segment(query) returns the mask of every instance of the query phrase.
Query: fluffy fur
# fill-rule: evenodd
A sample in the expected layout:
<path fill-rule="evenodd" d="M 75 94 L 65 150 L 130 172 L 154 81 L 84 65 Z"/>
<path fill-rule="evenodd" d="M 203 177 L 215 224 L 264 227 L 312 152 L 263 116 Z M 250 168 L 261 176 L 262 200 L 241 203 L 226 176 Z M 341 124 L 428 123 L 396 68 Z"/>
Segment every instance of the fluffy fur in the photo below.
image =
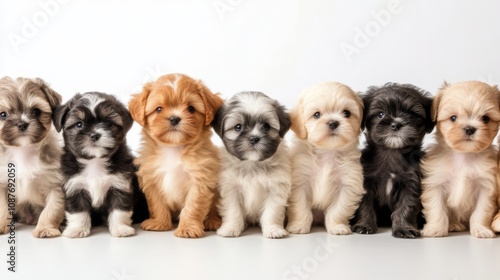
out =
<path fill-rule="evenodd" d="M 181 74 L 169 74 L 145 85 L 142 92 L 134 95 L 128 106 L 133 117 L 142 127 L 142 142 L 137 160 L 139 166 L 138 177 L 148 202 L 150 218 L 140 225 L 144 230 L 165 231 L 172 229 L 172 216 L 179 216 L 179 225 L 175 232 L 177 237 L 194 238 L 204 236 L 204 229 L 214 230 L 218 228 L 221 222 L 214 204 L 214 196 L 219 178 L 220 164 L 217 149 L 210 140 L 211 134 L 210 124 L 223 101 L 218 95 L 214 94 L 201 82 Z"/>
<path fill-rule="evenodd" d="M 438 92 L 433 103 L 432 112 L 433 119 L 437 122 L 436 144 L 432 146 L 423 161 L 422 167 L 424 175 L 422 196 L 423 212 L 427 222 L 421 233 L 427 237 L 440 237 L 448 235 L 448 231 L 464 231 L 469 226 L 471 235 L 480 238 L 489 238 L 494 237 L 494 233 L 491 229 L 491 223 L 496 207 L 495 203 L 498 167 L 497 166 L 497 151 L 491 144 L 497 133 L 500 120 L 500 93 L 497 87 L 493 87 L 479 81 L 457 82 L 451 85 L 445 84 Z"/>
<path fill-rule="evenodd" d="M 430 115 L 432 100 L 430 94 L 412 85 L 402 85 L 389 83 L 381 87 L 371 87 L 363 97 L 365 109 L 365 121 L 367 146 L 363 149 L 361 162 L 363 166 L 365 194 L 353 222 L 353 231 L 363 234 L 372 234 L 376 232 L 378 225 L 384 226 L 392 223 L 392 236 L 400 238 L 415 238 L 420 236 L 417 226 L 417 218 L 421 210 L 421 177 L 420 162 L 423 155 L 421 148 L 423 139 L 426 133 L 430 133 L 435 128 Z"/>
<path fill-rule="evenodd" d="M 225 148 L 221 148 L 222 171 L 220 181 L 220 201 L 219 208 L 222 218 L 222 225 L 217 232 L 220 236 L 229 237 L 235 237 L 240 235 L 244 229 L 246 224 L 260 223 L 264 237 L 270 238 L 279 238 L 289 235 L 284 228 L 285 211 L 291 188 L 291 165 L 283 138 L 290 127 L 290 119 L 284 108 L 279 103 L 260 92 L 243 92 L 235 95 L 224 104 L 218 111 L 213 123 L 214 129 L 224 142 Z"/>
<path fill-rule="evenodd" d="M 106 221 L 111 235 L 115 237 L 127 237 L 135 234 L 131 219 L 135 201 L 132 183 L 135 172 L 132 155 L 126 143 L 126 135 L 132 125 L 133 121 L 127 109 L 114 96 L 97 92 L 89 92 L 82 94 L 77 94 L 64 105 L 57 108 L 54 114 L 54 124 L 58 132 L 62 130 L 65 144 L 62 159 L 62 169 L 64 176 L 64 189 L 66 196 L 65 206 L 67 225 L 63 233 L 65 237 L 74 238 L 87 237 L 90 233 L 92 224 L 102 219 Z"/>
<path fill-rule="evenodd" d="M 7 167 L 8 163 L 14 163 L 16 167 L 15 197 L 16 201 L 15 216 L 20 222 L 37 225 L 32 234 L 38 238 L 60 236 L 60 225 L 64 216 L 64 196 L 62 188 L 62 176 L 59 169 L 61 152 L 55 131 L 51 129 L 52 123 L 52 111 L 61 103 L 61 96 L 52 89 L 41 79 L 18 78 L 15 80 L 5 77 L 0 80 L 0 167 L 2 176 L 0 178 L 0 234 L 8 233 L 8 192 Z"/>
<path fill-rule="evenodd" d="M 336 82 L 325 82 L 317 85 L 302 92 L 296 105 L 291 112 L 292 128 L 296 135 L 292 151 L 292 178 L 293 182 L 292 191 L 289 202 L 287 230 L 291 233 L 308 233 L 314 220 L 322 221 L 324 215 L 324 223 L 328 232 L 332 234 L 341 235 L 350 234 L 349 220 L 356 210 L 364 193 L 362 168 L 360 162 L 360 152 L 358 148 L 358 137 L 361 131 L 361 126 L 363 115 L 363 104 L 361 98 L 347 86 Z"/>

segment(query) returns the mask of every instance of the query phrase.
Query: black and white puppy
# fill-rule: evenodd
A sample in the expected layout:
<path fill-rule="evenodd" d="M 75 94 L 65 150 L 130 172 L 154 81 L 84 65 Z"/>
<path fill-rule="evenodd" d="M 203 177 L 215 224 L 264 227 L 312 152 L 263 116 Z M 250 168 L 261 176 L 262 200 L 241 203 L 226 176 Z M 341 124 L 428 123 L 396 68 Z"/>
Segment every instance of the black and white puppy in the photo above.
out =
<path fill-rule="evenodd" d="M 218 111 L 212 124 L 216 132 L 224 142 L 225 148 L 221 149 L 221 171 L 219 188 L 220 196 L 219 211 L 222 217 L 222 224 L 216 234 L 226 237 L 235 237 L 240 235 L 247 224 L 255 224 L 260 223 L 264 237 L 272 238 L 280 238 L 289 234 L 284 228 L 284 220 L 287 201 L 291 191 L 291 165 L 286 145 L 282 140 L 284 136 L 290 127 L 290 120 L 288 115 L 279 103 L 260 92 L 243 92 L 235 95 L 224 104 Z"/>
<path fill-rule="evenodd" d="M 62 130 L 65 143 L 61 166 L 64 177 L 64 189 L 66 196 L 65 206 L 67 225 L 62 235 L 72 238 L 87 237 L 90 233 L 91 227 L 97 216 L 107 222 L 111 235 L 115 237 L 124 237 L 134 235 L 135 231 L 131 224 L 134 205 L 134 188 L 132 184 L 135 174 L 134 159 L 126 143 L 126 134 L 134 123 L 126 107 L 113 96 L 97 92 L 88 92 L 83 94 L 77 94 L 64 105 L 57 108 L 54 114 L 54 124 L 58 132 Z"/>
<path fill-rule="evenodd" d="M 377 230 L 377 220 L 379 225 L 383 226 L 385 222 L 392 223 L 392 235 L 401 238 L 415 238 L 420 236 L 417 226 L 417 218 L 422 208 L 420 198 L 422 192 L 420 162 L 423 155 L 422 144 L 425 134 L 431 132 L 434 126 L 430 114 L 432 100 L 429 93 L 413 85 L 389 83 L 381 87 L 371 87 L 363 97 L 365 112 L 365 131 L 367 146 L 363 149 L 361 158 L 364 174 L 364 185 L 366 192 L 353 220 L 353 231 L 363 234 L 374 234 Z"/>

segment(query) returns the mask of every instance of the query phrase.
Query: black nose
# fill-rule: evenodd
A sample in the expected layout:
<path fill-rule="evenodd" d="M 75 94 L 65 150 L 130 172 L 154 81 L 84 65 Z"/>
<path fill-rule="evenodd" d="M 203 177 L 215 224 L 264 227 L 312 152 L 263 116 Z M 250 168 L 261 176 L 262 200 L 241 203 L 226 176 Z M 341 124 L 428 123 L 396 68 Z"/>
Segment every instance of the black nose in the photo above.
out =
<path fill-rule="evenodd" d="M 170 123 L 175 126 L 181 121 L 181 118 L 180 118 L 176 116 L 173 116 L 169 118 Z"/>
<path fill-rule="evenodd" d="M 329 128 L 332 130 L 336 129 L 339 125 L 339 122 L 337 121 L 330 121 L 329 123 L 328 121 Z"/>
<path fill-rule="evenodd" d="M 25 122 L 21 122 L 17 124 L 17 126 L 20 131 L 24 131 L 28 128 L 29 124 Z"/>
<path fill-rule="evenodd" d="M 467 135 L 469 135 L 469 136 L 474 134 L 476 132 L 476 128 L 468 126 L 469 127 L 467 127 L 464 129 Z"/>
<path fill-rule="evenodd" d="M 391 127 L 393 131 L 398 131 L 400 129 L 402 125 L 400 123 L 396 122 L 394 123 L 393 124 L 392 122 Z"/>
<path fill-rule="evenodd" d="M 260 140 L 260 137 L 256 136 L 251 136 L 249 139 L 250 143 L 253 145 L 257 144 Z"/>
<path fill-rule="evenodd" d="M 102 134 L 96 133 L 94 133 L 90 135 L 91 140 L 94 142 L 98 141 L 100 139 L 101 135 Z"/>

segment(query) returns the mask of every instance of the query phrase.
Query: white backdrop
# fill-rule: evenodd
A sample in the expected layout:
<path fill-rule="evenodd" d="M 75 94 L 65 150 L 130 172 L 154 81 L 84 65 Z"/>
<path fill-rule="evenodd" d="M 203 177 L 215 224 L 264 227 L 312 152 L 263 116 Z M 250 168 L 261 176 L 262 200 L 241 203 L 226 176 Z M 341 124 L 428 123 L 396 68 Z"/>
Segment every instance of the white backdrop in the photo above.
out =
<path fill-rule="evenodd" d="M 434 93 L 444 80 L 452 81 L 476 79 L 497 84 L 500 80 L 500 1 L 484 0 L 473 1 L 431 0 L 310 1 L 302 0 L 197 0 L 170 1 L 132 0 L 112 1 L 56 0 L 12 1 L 0 0 L 0 75 L 38 77 L 44 79 L 67 100 L 76 92 L 101 91 L 114 94 L 127 103 L 131 93 L 139 91 L 143 83 L 166 73 L 181 72 L 202 80 L 214 91 L 226 97 L 243 90 L 260 90 L 291 107 L 300 91 L 316 83 L 329 80 L 340 81 L 361 92 L 371 85 L 380 85 L 389 81 L 414 84 Z M 137 148 L 139 127 L 135 126 L 129 135 L 129 142 L 133 148 Z"/>

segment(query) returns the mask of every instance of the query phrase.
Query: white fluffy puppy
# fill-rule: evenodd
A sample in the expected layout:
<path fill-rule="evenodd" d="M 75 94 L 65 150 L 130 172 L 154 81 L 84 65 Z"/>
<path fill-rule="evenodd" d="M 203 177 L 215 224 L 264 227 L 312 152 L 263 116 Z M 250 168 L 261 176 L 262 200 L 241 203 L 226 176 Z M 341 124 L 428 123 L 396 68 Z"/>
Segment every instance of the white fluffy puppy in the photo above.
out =
<path fill-rule="evenodd" d="M 296 105 L 290 113 L 292 124 L 291 129 L 295 132 L 296 136 L 291 154 L 292 158 L 292 191 L 289 202 L 287 230 L 291 233 L 308 233 L 314 220 L 323 219 L 327 230 L 330 234 L 343 235 L 352 233 L 348 222 L 358 207 L 364 193 L 362 167 L 360 161 L 361 154 L 358 147 L 363 115 L 363 103 L 361 98 L 347 86 L 336 82 L 324 82 L 302 92 Z"/>
<path fill-rule="evenodd" d="M 284 221 L 287 202 L 291 189 L 291 166 L 286 146 L 282 141 L 284 136 L 290 127 L 289 116 L 278 102 L 259 92 L 243 92 L 232 96 L 218 111 L 212 124 L 216 132 L 224 142 L 225 148 L 221 149 L 220 201 L 219 210 L 222 217 L 222 224 L 216 234 L 226 237 L 235 237 L 241 234 L 247 223 L 253 224 L 260 223 L 264 237 L 270 238 L 279 238 L 289 235 L 284 228 Z"/>

